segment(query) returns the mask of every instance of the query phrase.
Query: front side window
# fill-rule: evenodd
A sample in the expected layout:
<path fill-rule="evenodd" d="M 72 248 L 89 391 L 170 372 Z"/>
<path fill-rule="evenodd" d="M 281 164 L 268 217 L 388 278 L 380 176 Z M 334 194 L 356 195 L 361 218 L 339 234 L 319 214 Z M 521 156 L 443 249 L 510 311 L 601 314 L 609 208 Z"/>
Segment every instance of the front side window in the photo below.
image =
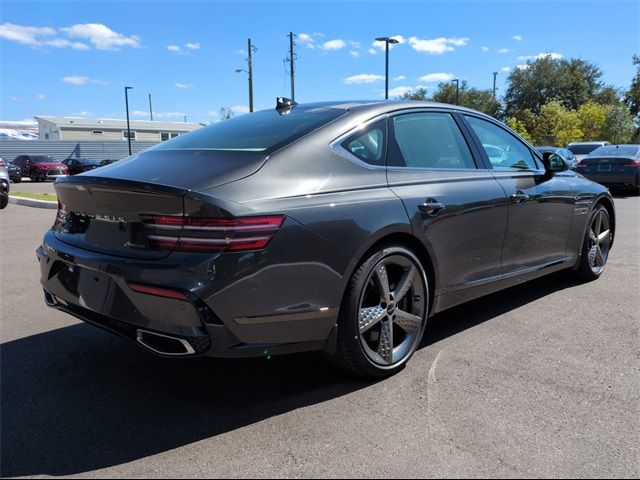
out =
<path fill-rule="evenodd" d="M 475 169 L 476 166 L 469 148 L 459 128 L 450 114 L 434 112 L 422 112 L 399 115 L 392 117 L 393 135 L 389 147 L 389 165 L 413 168 L 446 169 Z"/>
<path fill-rule="evenodd" d="M 537 166 L 533 156 L 529 148 L 515 137 L 505 130 L 494 124 L 488 121 L 471 116 L 465 116 L 474 132 L 478 136 L 483 148 L 487 155 L 493 169 L 498 170 L 537 170 Z"/>
<path fill-rule="evenodd" d="M 381 120 L 356 133 L 350 137 L 341 144 L 343 148 L 361 160 L 372 165 L 383 166 L 385 161 L 386 135 L 386 120 Z"/>

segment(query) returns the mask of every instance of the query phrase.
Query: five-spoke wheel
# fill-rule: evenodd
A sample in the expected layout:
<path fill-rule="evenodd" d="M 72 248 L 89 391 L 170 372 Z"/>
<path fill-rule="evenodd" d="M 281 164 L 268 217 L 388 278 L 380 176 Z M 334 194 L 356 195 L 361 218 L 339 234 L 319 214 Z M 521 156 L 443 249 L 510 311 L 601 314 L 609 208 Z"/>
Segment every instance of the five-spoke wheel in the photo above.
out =
<path fill-rule="evenodd" d="M 580 263 L 578 266 L 578 272 L 585 280 L 593 280 L 599 278 L 605 267 L 608 257 L 613 237 L 611 221 L 608 211 L 604 206 L 600 205 L 593 210 L 591 217 L 587 233 L 584 241 Z"/>

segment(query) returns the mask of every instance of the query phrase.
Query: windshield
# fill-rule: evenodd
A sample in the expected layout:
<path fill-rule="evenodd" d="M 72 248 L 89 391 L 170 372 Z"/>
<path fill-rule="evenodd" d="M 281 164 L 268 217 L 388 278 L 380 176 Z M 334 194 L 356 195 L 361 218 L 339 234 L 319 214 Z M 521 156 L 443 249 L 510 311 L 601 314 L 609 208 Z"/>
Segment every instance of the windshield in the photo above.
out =
<path fill-rule="evenodd" d="M 50 156 L 34 156 L 30 158 L 32 162 L 33 163 L 58 163 L 56 159 Z"/>
<path fill-rule="evenodd" d="M 575 155 L 586 155 L 590 153 L 601 146 L 600 144 L 587 144 L 583 145 L 577 145 L 569 146 L 566 148 L 570 151 Z"/>
<path fill-rule="evenodd" d="M 345 114 L 346 110 L 327 108 L 294 108 L 287 113 L 274 110 L 266 110 L 247 114 L 211 125 L 162 143 L 155 147 L 154 150 L 211 150 L 257 152 L 263 152 L 267 150 L 274 150 L 299 138 Z"/>
<path fill-rule="evenodd" d="M 602 156 L 613 157 L 617 156 L 626 157 L 634 157 L 639 153 L 640 147 L 636 146 L 628 145 L 621 145 L 617 146 L 604 146 L 597 149 L 592 152 L 589 156 Z"/>

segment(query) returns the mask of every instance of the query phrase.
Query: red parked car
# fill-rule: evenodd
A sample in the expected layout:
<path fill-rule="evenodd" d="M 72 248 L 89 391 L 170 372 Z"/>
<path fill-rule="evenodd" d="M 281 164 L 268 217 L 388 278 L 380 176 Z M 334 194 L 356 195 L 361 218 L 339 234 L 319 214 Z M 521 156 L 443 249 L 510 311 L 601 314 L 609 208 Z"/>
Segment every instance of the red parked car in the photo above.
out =
<path fill-rule="evenodd" d="M 21 168 L 23 177 L 29 177 L 32 182 L 51 180 L 55 180 L 56 178 L 68 175 L 69 171 L 68 167 L 64 165 L 51 156 L 41 155 L 19 155 L 12 163 Z"/>

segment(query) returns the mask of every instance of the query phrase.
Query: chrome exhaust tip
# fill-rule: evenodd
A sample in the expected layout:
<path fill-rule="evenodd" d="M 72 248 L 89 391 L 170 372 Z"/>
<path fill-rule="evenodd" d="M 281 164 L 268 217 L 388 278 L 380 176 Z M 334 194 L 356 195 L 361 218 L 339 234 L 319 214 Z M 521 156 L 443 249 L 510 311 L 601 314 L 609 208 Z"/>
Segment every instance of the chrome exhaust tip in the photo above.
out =
<path fill-rule="evenodd" d="M 56 299 L 54 295 L 45 290 L 44 291 L 44 299 L 47 306 L 54 307 L 58 305 L 58 301 Z"/>
<path fill-rule="evenodd" d="M 183 356 L 195 354 L 195 351 L 189 342 L 180 338 L 139 329 L 136 332 L 136 338 L 137 342 L 155 353 L 166 356 Z"/>

